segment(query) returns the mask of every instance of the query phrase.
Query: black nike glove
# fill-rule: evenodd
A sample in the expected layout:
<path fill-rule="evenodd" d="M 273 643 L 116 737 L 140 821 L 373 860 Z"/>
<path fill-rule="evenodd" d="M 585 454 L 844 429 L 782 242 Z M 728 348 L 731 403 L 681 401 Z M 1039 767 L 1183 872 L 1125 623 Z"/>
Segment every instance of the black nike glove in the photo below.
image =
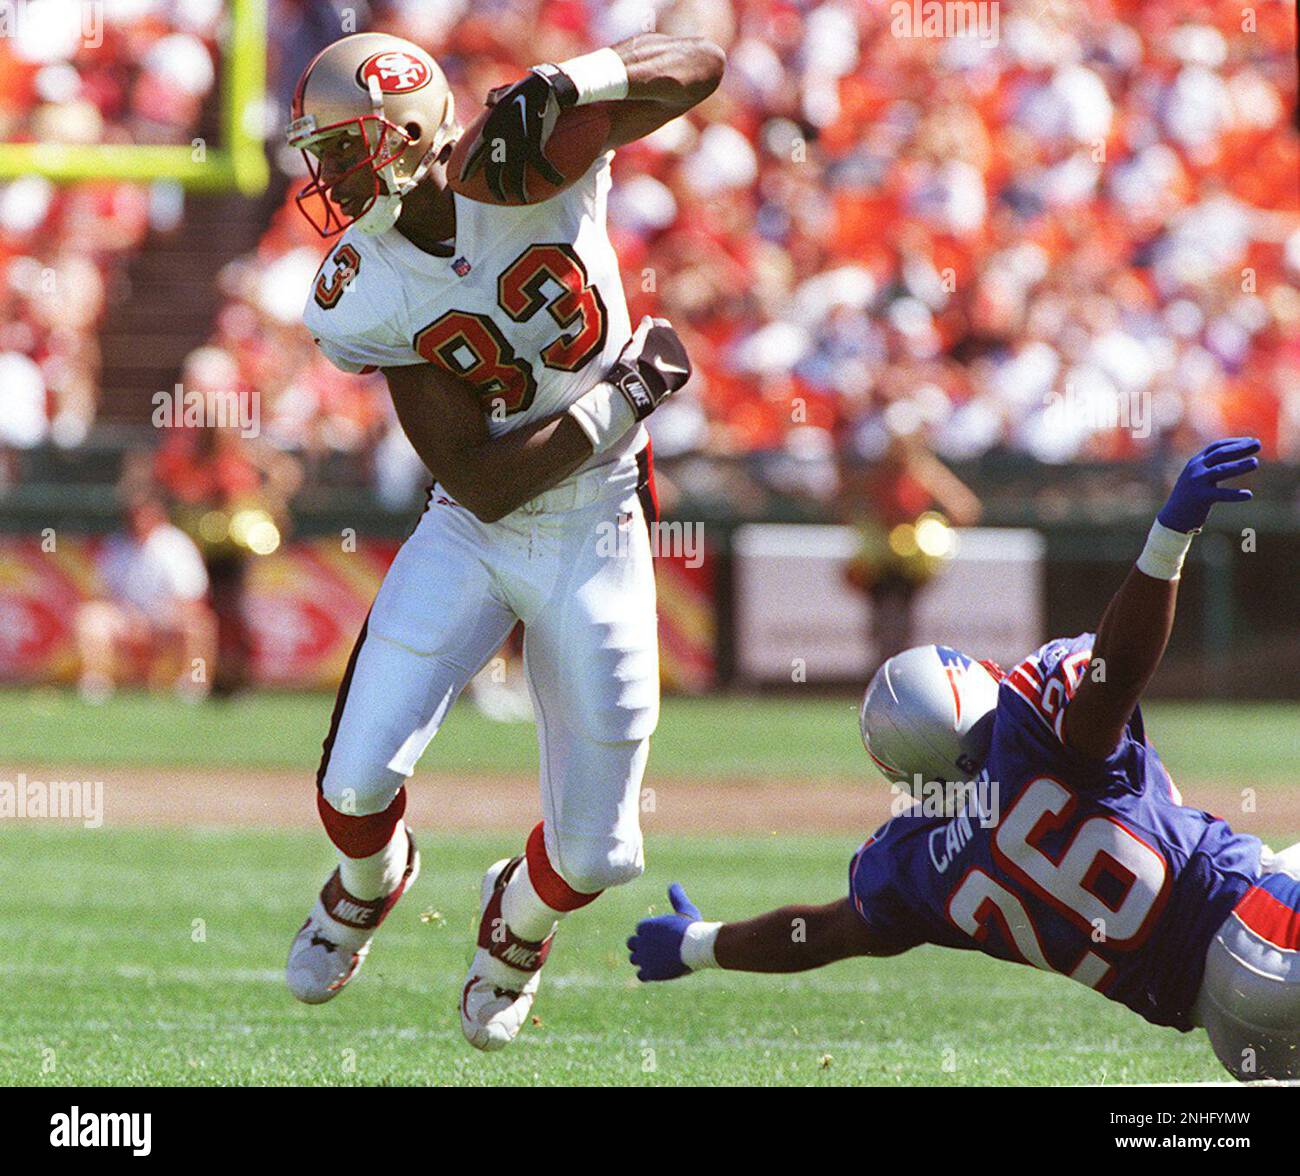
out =
<path fill-rule="evenodd" d="M 669 322 L 664 319 L 644 316 L 630 340 L 620 353 L 618 360 L 605 376 L 606 381 L 619 388 L 631 406 L 637 420 L 644 420 L 665 399 L 684 385 L 691 375 L 691 365 L 684 346 Z"/>
<path fill-rule="evenodd" d="M 578 94 L 573 82 L 556 65 L 535 66 L 525 77 L 509 86 L 496 88 L 487 95 L 486 103 L 491 109 L 476 143 L 462 167 L 460 179 L 464 182 L 481 163 L 490 190 L 498 200 L 528 201 L 527 174 L 529 164 L 555 186 L 561 185 L 565 178 L 547 159 L 544 148 L 560 111 L 575 104 Z"/>

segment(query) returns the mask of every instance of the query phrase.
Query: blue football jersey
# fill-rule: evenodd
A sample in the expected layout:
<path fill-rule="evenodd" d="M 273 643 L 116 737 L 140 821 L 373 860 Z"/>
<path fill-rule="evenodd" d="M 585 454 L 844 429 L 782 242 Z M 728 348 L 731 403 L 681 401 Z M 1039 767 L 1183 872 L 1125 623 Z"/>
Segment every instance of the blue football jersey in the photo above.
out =
<path fill-rule="evenodd" d="M 925 805 L 890 820 L 859 849 L 850 866 L 850 896 L 861 917 L 879 935 L 900 949 L 926 943 L 968 949 L 1070 975 L 1155 1023 L 1188 1030 L 1211 936 L 1260 875 L 1260 841 L 1235 832 L 1221 819 L 1185 805 L 1145 733 L 1141 713 L 1136 710 L 1117 749 L 1104 762 L 1080 755 L 1062 743 L 1062 718 L 1090 662 L 1093 634 L 1051 641 L 1005 674 L 1000 685 L 988 758 L 958 815 L 922 815 Z"/>

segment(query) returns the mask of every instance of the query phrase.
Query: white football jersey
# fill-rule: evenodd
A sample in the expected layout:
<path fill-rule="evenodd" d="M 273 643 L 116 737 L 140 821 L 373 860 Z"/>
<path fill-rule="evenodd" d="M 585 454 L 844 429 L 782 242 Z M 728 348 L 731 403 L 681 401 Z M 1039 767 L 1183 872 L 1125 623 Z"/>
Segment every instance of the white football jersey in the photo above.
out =
<path fill-rule="evenodd" d="M 456 232 L 451 257 L 437 257 L 420 250 L 394 228 L 374 237 L 348 228 L 323 262 L 307 302 L 303 320 L 325 355 L 344 372 L 360 372 L 382 367 L 433 363 L 479 389 L 490 434 L 494 437 L 531 421 L 563 411 L 604 375 L 632 335 L 616 256 L 606 229 L 606 203 L 611 184 L 612 151 L 604 154 L 577 183 L 552 199 L 525 207 L 494 206 L 455 196 Z M 601 455 L 602 462 L 642 447 L 646 434 L 639 426 L 615 449 Z"/>

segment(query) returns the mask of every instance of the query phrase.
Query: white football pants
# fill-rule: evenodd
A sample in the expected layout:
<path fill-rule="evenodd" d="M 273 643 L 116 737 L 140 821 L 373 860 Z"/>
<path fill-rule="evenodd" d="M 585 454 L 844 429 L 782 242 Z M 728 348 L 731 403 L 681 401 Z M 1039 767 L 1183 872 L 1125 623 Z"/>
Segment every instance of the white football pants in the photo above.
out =
<path fill-rule="evenodd" d="M 484 524 L 435 484 L 426 512 L 387 573 L 359 642 L 352 673 L 341 689 L 335 734 L 327 743 L 319 782 L 326 801 L 338 811 L 361 816 L 385 811 L 412 772 L 462 689 L 496 651 L 518 619 L 525 624 L 525 667 L 537 721 L 546 852 L 559 876 L 576 891 L 590 893 L 634 879 L 644 869 L 639 820 L 639 792 L 659 705 L 656 600 L 647 514 L 654 508 L 648 455 L 645 451 L 573 477 L 496 523 Z"/>

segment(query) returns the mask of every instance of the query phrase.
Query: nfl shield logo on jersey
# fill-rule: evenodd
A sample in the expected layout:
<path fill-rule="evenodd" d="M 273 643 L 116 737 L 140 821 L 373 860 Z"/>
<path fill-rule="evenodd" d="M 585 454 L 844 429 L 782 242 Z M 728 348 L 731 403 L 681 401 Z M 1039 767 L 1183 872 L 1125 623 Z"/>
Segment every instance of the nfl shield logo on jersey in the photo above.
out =
<path fill-rule="evenodd" d="M 469 274 L 472 268 L 471 263 L 464 257 L 462 256 L 455 259 L 452 265 L 454 271 L 458 276 L 463 277 Z"/>

